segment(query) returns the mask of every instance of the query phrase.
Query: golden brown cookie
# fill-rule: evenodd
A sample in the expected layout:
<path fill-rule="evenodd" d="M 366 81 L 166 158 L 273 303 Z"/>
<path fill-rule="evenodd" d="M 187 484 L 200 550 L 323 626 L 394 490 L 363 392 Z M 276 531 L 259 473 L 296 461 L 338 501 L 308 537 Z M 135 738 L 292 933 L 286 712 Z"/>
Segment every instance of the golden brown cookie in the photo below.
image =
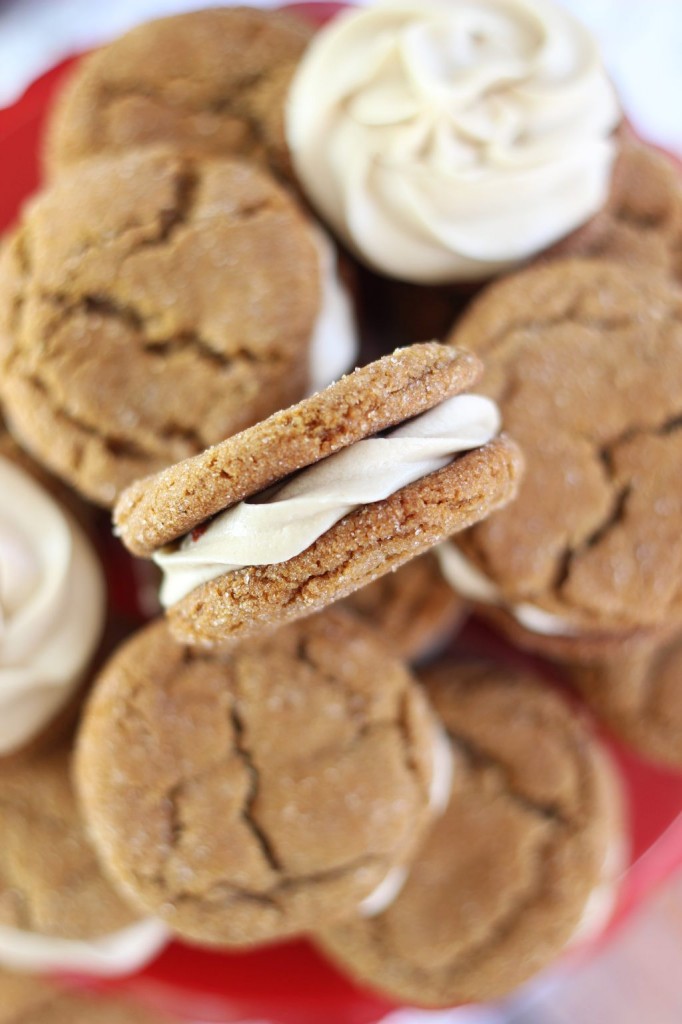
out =
<path fill-rule="evenodd" d="M 516 503 L 457 539 L 457 547 L 465 561 L 449 575 L 471 599 L 478 598 L 516 642 L 552 656 L 576 661 L 610 649 L 625 638 L 645 640 L 682 619 L 682 291 L 662 276 L 604 261 L 572 260 L 537 266 L 498 282 L 479 297 L 451 335 L 452 343 L 476 352 L 487 364 L 481 390 L 499 402 L 504 422 L 523 450 L 528 467 Z"/>
<path fill-rule="evenodd" d="M 174 642 L 163 619 L 148 627 L 123 646 L 104 670 L 90 700 L 79 738 L 77 781 L 93 840 L 112 879 L 142 908 L 162 918 L 175 932 L 201 943 L 228 947 L 257 944 L 309 929 L 320 919 L 347 914 L 380 887 L 393 869 L 411 856 L 429 821 L 440 752 L 436 722 L 409 670 L 389 653 L 373 633 L 341 610 L 332 609 L 229 652 L 185 647 Z"/>
<path fill-rule="evenodd" d="M 170 1019 L 153 1011 L 108 996 L 69 991 L 35 978 L 0 971 L 0 1024 L 170 1024 Z"/>
<path fill-rule="evenodd" d="M 453 636 L 466 615 L 467 605 L 444 580 L 435 556 L 428 552 L 351 594 L 344 603 L 367 624 L 379 632 L 394 653 L 410 661 L 416 661 L 428 655 Z"/>
<path fill-rule="evenodd" d="M 627 644 L 622 645 L 620 651 L 607 659 L 571 667 L 571 678 L 600 719 L 624 742 L 649 758 L 682 767 L 682 637 L 679 633 L 656 644 L 633 649 Z"/>
<path fill-rule="evenodd" d="M 299 398 L 307 387 L 310 344 L 321 300 L 319 259 L 312 228 L 289 196 L 274 181 L 252 166 L 227 160 L 192 160 L 163 149 L 88 160 L 33 200 L 0 258 L 0 392 L 10 428 L 34 456 L 92 500 L 108 506 L 130 481 L 201 450 Z"/>
<path fill-rule="evenodd" d="M 254 497 L 292 474 L 339 453 L 344 457 L 343 470 L 359 487 L 374 483 L 373 474 L 347 466 L 367 448 L 352 449 L 358 443 L 434 409 L 437 416 L 445 415 L 446 402 L 475 383 L 481 367 L 476 358 L 433 342 L 402 349 L 354 372 L 319 393 L 193 458 L 128 488 L 115 509 L 115 524 L 126 546 L 135 554 L 158 557 L 171 580 L 167 555 L 180 551 L 180 558 L 198 558 L 211 518 L 237 505 L 230 515 L 249 515 L 253 503 L 274 506 L 266 515 L 276 514 L 280 491 L 257 502 Z M 218 558 L 212 566 L 212 578 L 185 586 L 180 598 L 174 580 L 164 599 L 174 635 L 186 642 L 234 640 L 315 611 L 365 585 L 512 499 L 520 471 L 518 448 L 494 427 L 483 442 L 463 442 L 464 453 L 443 458 L 440 470 L 420 469 L 421 476 L 380 500 L 337 502 L 333 507 L 348 509 L 295 556 L 247 564 L 233 570 Z M 242 537 L 259 544 L 264 556 L 269 557 L 269 530 L 240 528 Z M 293 529 L 311 510 L 297 504 L 286 527 Z M 404 470 L 392 445 L 383 465 Z M 325 507 L 326 491 L 314 498 L 314 508 Z M 324 473 L 337 473 L 338 462 L 325 466 Z M 307 487 L 300 473 L 295 487 Z"/>
<path fill-rule="evenodd" d="M 585 225 L 547 252 L 546 257 L 592 257 L 615 260 L 646 271 L 657 270 L 682 283 L 682 170 L 674 160 L 651 146 L 641 143 L 625 132 L 614 169 L 609 198 L 603 209 Z"/>
<path fill-rule="evenodd" d="M 357 917 L 323 929 L 320 946 L 344 969 L 363 982 L 393 997 L 422 1005 L 442 1006 L 501 997 L 547 965 L 570 943 L 605 924 L 614 896 L 616 863 L 622 853 L 620 807 L 611 770 L 584 725 L 558 696 L 534 678 L 484 663 L 443 661 L 422 673 L 427 691 L 448 730 L 456 760 L 449 807 L 434 825 L 395 901 L 380 916 L 364 921 Z"/>
<path fill-rule="evenodd" d="M 47 473 L 14 444 L 0 424 L 0 760 L 26 755 L 50 745 L 72 724 L 101 650 L 107 619 L 106 583 L 99 556 L 88 537 L 89 512 L 81 501 Z"/>
<path fill-rule="evenodd" d="M 137 969 L 155 954 L 166 940 L 163 928 L 155 922 L 146 922 L 117 895 L 102 874 L 78 811 L 70 779 L 71 746 L 64 742 L 55 749 L 0 767 L 0 964 L 15 969 L 43 972 L 63 970 L 75 973 L 117 974 Z"/>
<path fill-rule="evenodd" d="M 48 128 L 44 163 L 52 175 L 90 155 L 166 142 L 204 156 L 237 155 L 272 167 L 282 174 L 291 174 L 283 127 L 283 109 L 290 79 L 312 31 L 306 23 L 286 14 L 243 7 L 196 11 L 145 23 L 81 61 L 57 102 Z"/>

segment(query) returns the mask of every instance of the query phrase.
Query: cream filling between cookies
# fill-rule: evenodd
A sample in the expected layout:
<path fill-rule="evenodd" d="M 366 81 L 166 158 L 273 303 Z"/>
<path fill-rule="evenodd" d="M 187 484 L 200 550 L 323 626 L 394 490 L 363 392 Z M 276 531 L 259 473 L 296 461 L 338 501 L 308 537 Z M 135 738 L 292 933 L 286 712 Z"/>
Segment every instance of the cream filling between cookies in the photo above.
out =
<path fill-rule="evenodd" d="M 561 617 L 548 612 L 530 603 L 508 604 L 496 584 L 483 573 L 453 544 L 446 541 L 435 549 L 443 575 L 452 588 L 464 598 L 482 603 L 501 606 L 522 626 L 531 632 L 541 635 L 573 637 L 580 635 L 581 631 L 571 623 Z"/>
<path fill-rule="evenodd" d="M 68 514 L 23 469 L 6 459 L 0 457 L 0 755 L 11 753 L 35 737 L 71 698 L 100 640 L 105 610 L 105 588 L 101 568 L 85 536 Z"/>
<path fill-rule="evenodd" d="M 312 337 L 310 351 L 310 392 L 315 393 L 338 379 L 354 365 L 359 349 L 358 332 L 351 297 L 338 272 L 338 259 L 333 243 L 322 230 L 315 228 L 314 235 L 319 255 L 321 297 L 320 306 Z"/>
<path fill-rule="evenodd" d="M 429 809 L 435 819 L 444 813 L 448 806 L 452 789 L 454 769 L 454 758 L 451 744 L 446 732 L 440 726 L 436 726 L 432 750 L 433 755 L 432 774 L 429 792 Z M 383 912 L 393 903 L 400 893 L 409 875 L 409 867 L 401 864 L 390 869 L 388 873 L 375 889 L 359 904 L 359 914 L 363 917 L 373 917 Z"/>
<path fill-rule="evenodd" d="M 34 972 L 66 972 L 90 974 L 105 977 L 121 976 L 136 972 L 156 957 L 170 940 L 170 933 L 162 923 L 154 919 L 145 919 L 118 931 L 90 940 L 63 938 L 43 935 L 0 925 L 0 965 L 14 970 Z"/>
<path fill-rule="evenodd" d="M 494 402 L 484 396 L 458 394 L 380 437 L 366 438 L 297 473 L 286 482 L 250 500 L 243 501 L 216 516 L 199 535 L 187 535 L 175 549 L 162 549 L 152 556 L 164 573 L 160 597 L 166 609 L 203 583 L 237 569 L 286 562 L 307 549 L 331 527 L 358 507 L 385 499 L 406 486 L 447 466 L 457 455 L 489 443 L 500 431 L 500 413 Z"/>

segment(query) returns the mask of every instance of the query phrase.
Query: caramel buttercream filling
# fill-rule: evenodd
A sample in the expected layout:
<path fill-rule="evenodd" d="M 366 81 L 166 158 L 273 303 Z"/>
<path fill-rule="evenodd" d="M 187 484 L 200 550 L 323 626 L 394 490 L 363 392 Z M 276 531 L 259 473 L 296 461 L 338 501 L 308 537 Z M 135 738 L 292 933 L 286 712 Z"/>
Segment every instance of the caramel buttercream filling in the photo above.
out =
<path fill-rule="evenodd" d="M 203 583 L 244 567 L 283 563 L 303 552 L 340 520 L 359 507 L 386 499 L 401 489 L 447 466 L 458 454 L 478 448 L 492 440 L 500 430 L 500 414 L 493 401 L 478 395 L 457 395 L 381 436 L 366 438 L 300 471 L 286 482 L 253 499 L 243 501 L 217 515 L 207 526 L 188 535 L 175 547 L 161 549 L 152 556 L 164 574 L 160 597 L 167 609 Z"/>

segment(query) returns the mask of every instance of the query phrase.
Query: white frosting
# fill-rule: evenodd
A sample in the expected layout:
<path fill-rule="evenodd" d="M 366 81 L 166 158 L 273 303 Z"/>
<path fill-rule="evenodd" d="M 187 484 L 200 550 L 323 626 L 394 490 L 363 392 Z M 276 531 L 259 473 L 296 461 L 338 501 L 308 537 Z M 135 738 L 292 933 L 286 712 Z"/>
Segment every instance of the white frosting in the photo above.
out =
<path fill-rule="evenodd" d="M 361 902 L 358 909 L 361 917 L 373 917 L 385 911 L 395 900 L 401 891 L 408 876 L 408 869 L 404 866 L 396 866 L 391 869 L 372 893 Z"/>
<path fill-rule="evenodd" d="M 454 759 L 451 743 L 447 734 L 443 728 L 435 726 L 432 750 L 432 773 L 429 791 L 429 809 L 435 817 L 440 817 L 446 810 L 451 796 L 454 771 Z M 393 903 L 400 893 L 409 875 L 409 869 L 404 866 L 394 866 L 375 889 L 359 904 L 359 914 L 363 917 L 373 917 L 383 912 Z"/>
<path fill-rule="evenodd" d="M 158 920 L 146 919 L 113 933 L 91 940 L 75 940 L 42 935 L 0 925 L 0 965 L 13 970 L 35 972 L 66 972 L 90 974 L 105 977 L 113 977 L 134 973 L 155 958 L 170 940 L 169 932 Z"/>
<path fill-rule="evenodd" d="M 462 596 L 472 601 L 503 606 L 524 628 L 539 635 L 558 636 L 580 636 L 580 630 L 565 619 L 526 602 L 507 605 L 499 588 L 468 559 L 454 544 L 446 541 L 435 549 L 443 576 L 454 590 Z"/>
<path fill-rule="evenodd" d="M 100 639 L 105 612 L 105 586 L 99 562 L 81 530 L 48 493 L 17 465 L 0 457 L 0 756 L 17 750 L 39 733 L 69 700 L 79 684 Z"/>
<path fill-rule="evenodd" d="M 587 221 L 606 201 L 616 149 L 613 133 L 621 114 L 592 36 L 576 19 L 549 0 L 395 0 L 339 15 L 318 33 L 298 66 L 287 104 L 286 131 L 296 170 L 307 195 L 333 229 L 364 260 L 384 273 L 421 284 L 485 278 L 533 256 Z"/>
<path fill-rule="evenodd" d="M 153 558 L 165 573 L 160 597 L 166 609 L 204 582 L 243 567 L 284 562 L 298 555 L 347 514 L 359 506 L 386 499 L 398 490 L 448 464 L 457 454 L 488 443 L 500 430 L 499 410 L 491 400 L 477 395 L 457 395 L 385 435 L 362 440 L 299 472 L 280 488 L 271 490 L 262 502 L 244 501 L 219 514 L 196 540 L 187 535 L 176 550 L 162 549 Z"/>
<path fill-rule="evenodd" d="M 310 357 L 310 393 L 317 392 L 336 380 L 354 366 L 359 349 L 358 333 L 351 297 L 338 272 L 338 262 L 335 247 L 325 233 L 318 229 L 315 233 L 319 256 L 321 281 L 321 303 L 311 342 Z"/>

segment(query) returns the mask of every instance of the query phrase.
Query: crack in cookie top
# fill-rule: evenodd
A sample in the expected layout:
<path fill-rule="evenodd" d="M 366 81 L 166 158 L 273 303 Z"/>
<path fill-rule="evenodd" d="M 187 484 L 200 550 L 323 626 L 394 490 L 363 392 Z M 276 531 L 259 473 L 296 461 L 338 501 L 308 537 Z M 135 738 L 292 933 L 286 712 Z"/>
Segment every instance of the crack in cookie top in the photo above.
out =
<path fill-rule="evenodd" d="M 0 755 L 12 753 L 36 737 L 71 699 L 100 641 L 105 613 L 105 587 L 100 565 L 84 533 L 57 501 L 18 465 L 0 455 Z"/>
<path fill-rule="evenodd" d="M 226 509 L 334 453 L 420 415 L 474 385 L 483 370 L 478 357 L 431 341 L 395 352 L 353 372 L 317 394 L 224 441 L 205 452 L 131 485 L 121 496 L 114 513 L 116 528 L 126 546 L 135 554 L 148 557 L 158 549 L 175 542 Z"/>
<path fill-rule="evenodd" d="M 620 108 L 593 38 L 579 22 L 549 0 L 428 0 L 424 3 L 394 0 L 366 10 L 342 13 L 315 37 L 299 64 L 288 98 L 286 128 L 293 161 L 307 196 L 342 239 L 365 261 L 383 273 L 420 284 L 485 278 L 526 260 L 579 227 L 600 210 L 607 199 L 616 146 L 613 134 L 620 119 Z"/>

